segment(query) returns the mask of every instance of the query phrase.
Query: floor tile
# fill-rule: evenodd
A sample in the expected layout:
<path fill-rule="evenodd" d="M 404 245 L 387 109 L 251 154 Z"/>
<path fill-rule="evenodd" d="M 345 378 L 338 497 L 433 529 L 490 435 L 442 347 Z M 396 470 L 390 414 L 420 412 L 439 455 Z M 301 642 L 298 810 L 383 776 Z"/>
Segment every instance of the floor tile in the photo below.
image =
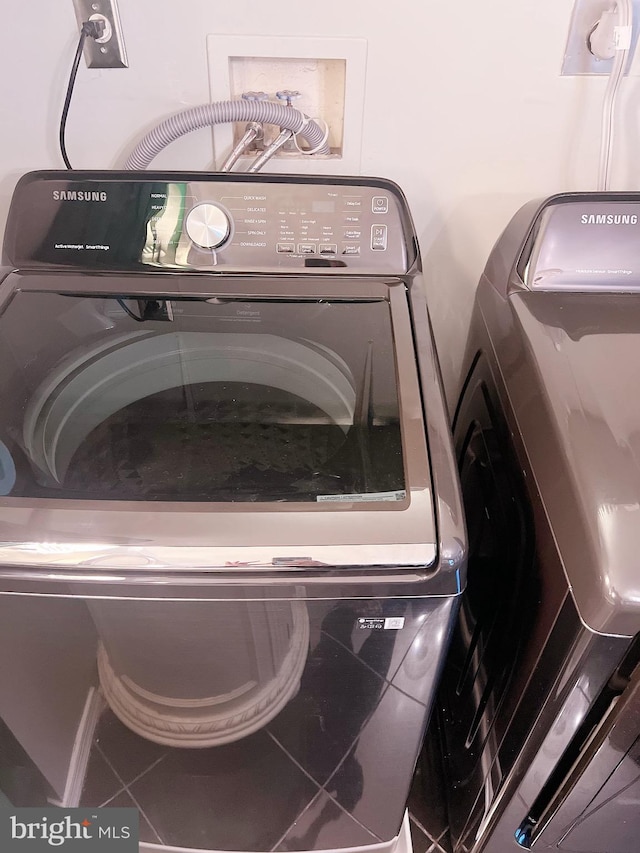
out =
<path fill-rule="evenodd" d="M 167 747 L 155 743 L 136 734 L 122 723 L 110 709 L 106 709 L 99 720 L 94 739 L 120 778 L 126 785 L 166 753 Z"/>
<path fill-rule="evenodd" d="M 269 730 L 283 746 L 315 780 L 322 784 L 329 778 L 352 745 L 373 710 L 377 705 L 386 683 L 342 646 L 324 633 L 309 656 L 302 678 L 299 692 L 269 725 Z"/>
<path fill-rule="evenodd" d="M 448 832 L 447 831 L 426 853 L 452 853 L 452 848 Z"/>
<path fill-rule="evenodd" d="M 157 844 L 162 843 L 160 838 L 150 825 L 146 819 L 140 812 L 135 802 L 125 790 L 108 803 L 106 807 L 113 808 L 135 808 L 139 816 L 139 840 L 142 842 L 156 843 Z"/>
<path fill-rule="evenodd" d="M 433 845 L 433 840 L 427 835 L 423 831 L 413 820 L 410 820 L 410 826 L 413 849 L 413 853 L 426 853 Z"/>
<path fill-rule="evenodd" d="M 99 806 L 123 788 L 122 783 L 113 772 L 98 749 L 94 746 L 91 751 L 83 786 L 80 802 L 81 806 Z"/>
<path fill-rule="evenodd" d="M 165 844 L 206 849 L 268 851 L 281 838 L 318 792 L 318 788 L 291 760 L 266 732 L 262 731 L 231 744 L 207 749 L 169 749 L 164 759 L 130 787 L 130 791 Z"/>
<path fill-rule="evenodd" d="M 275 851 L 305 851 L 317 849 L 326 850 L 348 847 L 358 847 L 379 843 L 378 839 L 362 827 L 341 809 L 336 804 L 323 790 L 317 796 L 310 806 L 291 828 L 285 837 L 276 847 Z M 423 853 L 423 851 L 414 851 L 414 853 Z"/>

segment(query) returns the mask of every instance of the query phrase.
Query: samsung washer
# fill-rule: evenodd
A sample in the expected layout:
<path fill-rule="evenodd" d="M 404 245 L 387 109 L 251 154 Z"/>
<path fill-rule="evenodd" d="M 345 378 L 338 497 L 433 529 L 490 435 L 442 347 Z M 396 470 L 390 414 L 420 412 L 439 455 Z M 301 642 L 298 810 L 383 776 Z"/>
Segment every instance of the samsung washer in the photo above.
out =
<path fill-rule="evenodd" d="M 119 807 L 137 809 L 144 849 L 243 851 L 409 849 L 406 799 L 464 580 L 465 534 L 455 465 L 423 289 L 416 239 L 404 198 L 394 183 L 378 179 L 185 174 L 49 172 L 28 174 L 18 184 L 8 219 L 0 300 L 0 750 L 0 790 L 12 806 Z"/>

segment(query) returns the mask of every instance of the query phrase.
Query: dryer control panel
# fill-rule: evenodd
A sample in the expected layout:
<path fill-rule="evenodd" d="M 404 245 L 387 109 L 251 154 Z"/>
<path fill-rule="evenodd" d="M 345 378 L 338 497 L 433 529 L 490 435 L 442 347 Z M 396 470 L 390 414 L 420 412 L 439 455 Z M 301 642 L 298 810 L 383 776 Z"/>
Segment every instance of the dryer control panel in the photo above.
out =
<path fill-rule="evenodd" d="M 518 271 L 526 286 L 532 290 L 597 292 L 602 291 L 637 291 L 640 287 L 640 194 L 595 192 L 558 195 L 548 200 L 537 215 L 518 265 Z"/>
<path fill-rule="evenodd" d="M 6 262 L 19 267 L 51 267 L 129 271 L 170 270 L 212 272 L 279 272 L 383 274 L 402 274 L 409 271 L 417 256 L 415 236 L 402 192 L 391 182 L 378 179 L 232 174 L 198 174 L 42 172 L 26 175 L 17 186 L 10 212 L 4 248 Z"/>

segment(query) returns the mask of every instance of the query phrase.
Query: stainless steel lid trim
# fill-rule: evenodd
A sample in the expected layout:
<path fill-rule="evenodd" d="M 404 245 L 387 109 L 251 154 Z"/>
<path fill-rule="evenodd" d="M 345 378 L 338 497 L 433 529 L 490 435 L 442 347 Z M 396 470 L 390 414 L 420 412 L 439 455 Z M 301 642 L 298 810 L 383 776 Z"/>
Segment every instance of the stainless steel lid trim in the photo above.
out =
<path fill-rule="evenodd" d="M 425 568 L 433 565 L 438 554 L 435 544 L 348 545 L 304 547 L 287 546 L 281 547 L 188 547 L 126 546 L 110 543 L 46 542 L 0 544 L 0 565 L 18 567 L 113 570 L 132 570 L 136 569 L 174 571 L 244 570 L 259 572 L 300 568 L 387 567 L 396 566 Z"/>

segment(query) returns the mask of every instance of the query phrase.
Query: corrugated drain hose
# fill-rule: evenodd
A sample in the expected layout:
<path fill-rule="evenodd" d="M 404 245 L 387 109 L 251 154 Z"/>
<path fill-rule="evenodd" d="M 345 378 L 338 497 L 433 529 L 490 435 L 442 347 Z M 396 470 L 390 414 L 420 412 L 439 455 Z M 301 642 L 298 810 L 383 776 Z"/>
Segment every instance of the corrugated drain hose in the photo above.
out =
<path fill-rule="evenodd" d="M 159 124 L 144 137 L 129 156 L 125 164 L 127 170 L 145 170 L 158 153 L 178 138 L 195 130 L 221 123 L 236 122 L 258 122 L 275 125 L 290 130 L 304 138 L 312 149 L 318 148 L 317 153 L 328 154 L 329 150 L 324 133 L 317 123 L 295 108 L 266 101 L 229 100 L 202 105 L 179 112 Z"/>

